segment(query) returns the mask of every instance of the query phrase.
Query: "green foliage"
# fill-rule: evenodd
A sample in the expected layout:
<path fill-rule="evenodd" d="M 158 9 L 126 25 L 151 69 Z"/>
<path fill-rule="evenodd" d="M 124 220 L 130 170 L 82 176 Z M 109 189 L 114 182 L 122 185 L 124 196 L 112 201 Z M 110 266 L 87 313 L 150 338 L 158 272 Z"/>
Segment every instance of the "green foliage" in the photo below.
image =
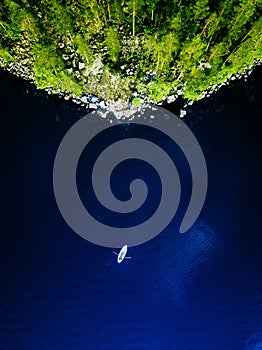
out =
<path fill-rule="evenodd" d="M 256 1 L 252 0 L 241 0 L 239 4 L 239 5 L 234 8 L 235 12 L 233 17 L 232 18 L 229 22 L 228 26 L 229 30 L 229 39 L 232 40 L 237 40 L 242 37 L 241 36 L 242 29 L 245 28 L 246 24 L 250 21 L 252 20 L 252 16 L 253 16 L 257 8 Z"/>
<path fill-rule="evenodd" d="M 73 39 L 76 46 L 76 50 L 81 56 L 85 61 L 86 63 L 91 64 L 92 64 L 93 60 L 93 53 L 91 48 L 90 45 L 87 40 L 80 35 L 78 34 L 76 34 Z"/>
<path fill-rule="evenodd" d="M 35 21 L 32 15 L 26 9 L 19 6 L 16 2 L 10 1 L 6 1 L 1 4 L 0 12 L 1 10 L 0 31 L 1 37 L 13 43 L 21 38 L 22 34 L 26 32 L 34 37 L 35 37 L 37 29 Z"/>
<path fill-rule="evenodd" d="M 141 105 L 141 101 L 140 98 L 135 97 L 135 98 L 132 99 L 132 104 L 135 106 L 140 106 Z"/>
<path fill-rule="evenodd" d="M 198 22 L 198 23 L 202 21 L 208 16 L 209 12 L 209 4 L 208 6 L 209 1 L 207 0 L 197 0 L 194 6 L 193 7 L 193 16 L 196 22 Z"/>
<path fill-rule="evenodd" d="M 7 69 L 11 62 L 19 62 L 19 66 L 30 72 L 35 84 L 40 88 L 53 87 L 54 91 L 61 90 L 78 95 L 83 92 L 97 95 L 107 100 L 132 100 L 134 104 L 139 102 L 142 94 L 158 103 L 169 94 L 173 92 L 174 86 L 179 85 L 183 87 L 185 97 L 194 100 L 199 99 L 205 89 L 224 80 L 231 74 L 242 71 L 248 66 L 252 65 L 255 59 L 262 59 L 262 19 L 261 15 L 262 5 L 261 0 L 223 0 L 218 2 L 206 0 L 40 0 L 2 0 L 0 4 L 0 65 Z M 141 95 L 132 99 L 134 89 Z"/>
<path fill-rule="evenodd" d="M 4 67 L 6 63 L 7 64 L 11 62 L 14 59 L 7 49 L 3 48 L 0 42 L 0 66 L 3 67 Z"/>
<path fill-rule="evenodd" d="M 137 22 L 141 23 L 139 13 L 143 13 L 142 9 L 144 4 L 144 0 L 129 0 L 126 2 L 127 6 L 125 9 L 126 15 L 127 13 L 127 18 L 129 18 L 131 23 L 132 23 L 132 35 L 134 36 L 136 33 L 137 27 Z"/>
<path fill-rule="evenodd" d="M 191 40 L 184 43 L 181 50 L 180 55 L 179 65 L 181 66 L 181 70 L 184 72 L 193 74 L 196 68 L 198 63 L 205 57 L 205 51 L 207 44 L 203 40 L 200 35 L 197 35 Z"/>
<path fill-rule="evenodd" d="M 33 70 L 35 74 L 36 78 L 35 78 L 38 88 L 46 88 L 50 86 L 54 88 L 55 91 L 60 89 L 66 92 L 71 92 L 77 95 L 81 95 L 82 91 L 81 87 L 77 83 L 74 78 L 70 77 L 70 76 L 65 69 L 64 63 L 59 53 L 54 45 L 35 45 L 34 49 L 35 53 L 35 61 L 33 66 Z"/>
<path fill-rule="evenodd" d="M 48 86 L 48 82 L 56 86 L 58 74 L 64 69 L 64 64 L 62 58 L 58 54 L 54 45 L 42 45 L 38 44 L 34 46 L 35 60 L 33 67 L 33 71 L 37 74 L 36 75 L 37 82 L 40 88 L 44 88 L 44 87 Z"/>
<path fill-rule="evenodd" d="M 118 60 L 119 53 L 121 49 L 121 47 L 118 36 L 117 29 L 113 27 L 111 27 L 105 30 L 105 42 L 106 44 L 109 57 L 112 62 L 117 62 Z"/>
<path fill-rule="evenodd" d="M 173 62 L 173 56 L 177 55 L 179 48 L 179 41 L 176 35 L 170 33 L 162 36 L 159 39 L 152 36 L 148 36 L 144 44 L 145 56 L 150 59 L 152 63 L 153 63 L 151 67 L 157 71 L 162 72 L 169 72 L 170 66 Z"/>
<path fill-rule="evenodd" d="M 156 102 L 161 102 L 164 98 L 164 97 L 168 95 L 172 89 L 172 83 L 164 82 L 159 79 L 156 79 L 148 84 L 147 89 L 147 93 L 150 98 Z"/>
<path fill-rule="evenodd" d="M 262 49 L 261 51 L 262 43 L 262 17 L 260 17 L 255 23 L 252 28 L 243 40 L 241 44 L 231 53 L 227 60 L 230 64 L 230 72 L 231 74 L 239 71 L 242 72 L 244 67 L 249 66 L 253 64 L 253 58 L 250 54 L 251 51 L 255 57 L 262 60 Z"/>

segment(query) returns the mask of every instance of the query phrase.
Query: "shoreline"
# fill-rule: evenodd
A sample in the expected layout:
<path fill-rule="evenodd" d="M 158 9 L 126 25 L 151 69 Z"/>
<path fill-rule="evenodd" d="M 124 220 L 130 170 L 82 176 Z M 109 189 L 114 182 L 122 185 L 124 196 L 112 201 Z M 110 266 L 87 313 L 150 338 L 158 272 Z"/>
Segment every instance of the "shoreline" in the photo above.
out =
<path fill-rule="evenodd" d="M 44 99 L 50 99 L 54 104 L 56 109 L 60 104 L 65 104 L 80 117 L 95 110 L 101 110 L 105 111 L 105 115 L 101 116 L 104 118 L 108 112 L 113 112 L 118 119 L 124 118 L 129 119 L 136 111 L 142 111 L 148 105 L 153 105 L 152 101 L 143 100 L 140 106 L 135 106 L 130 103 L 128 104 L 126 110 L 117 102 L 107 106 L 104 100 L 100 99 L 96 96 L 84 94 L 80 97 L 77 97 L 70 93 L 58 92 L 53 92 L 52 88 L 40 89 L 37 87 L 33 81 L 23 77 L 23 74 L 14 74 L 11 70 L 0 68 L 1 76 L 5 75 L 7 79 L 19 81 L 24 86 L 23 89 L 25 94 L 29 94 L 41 96 Z M 213 85 L 202 93 L 202 98 L 196 101 L 189 101 L 183 97 L 183 93 L 181 89 L 178 89 L 178 93 L 167 96 L 161 102 L 156 104 L 165 108 L 175 110 L 177 115 L 181 118 L 188 116 L 191 112 L 192 106 L 204 100 L 208 97 L 212 97 L 223 88 L 228 87 L 233 84 L 244 80 L 246 82 L 251 74 L 262 66 L 262 61 L 257 60 L 254 65 L 246 68 L 243 73 L 239 73 L 233 74 L 226 78 L 222 83 Z M 56 121 L 60 121 L 59 113 L 57 112 Z"/>

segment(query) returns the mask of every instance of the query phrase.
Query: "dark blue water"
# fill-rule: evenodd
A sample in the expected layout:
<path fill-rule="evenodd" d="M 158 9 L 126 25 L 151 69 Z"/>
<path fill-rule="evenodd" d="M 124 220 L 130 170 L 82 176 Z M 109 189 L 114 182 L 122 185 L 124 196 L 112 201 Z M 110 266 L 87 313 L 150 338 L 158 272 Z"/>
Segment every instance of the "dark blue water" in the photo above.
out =
<path fill-rule="evenodd" d="M 77 119 L 76 114 L 69 106 L 43 97 L 24 93 L 27 88 L 22 82 L 1 74 L 1 152 L 1 195 L 2 201 L 1 212 L 0 331 L 0 350 L 55 350 L 59 349 L 136 350 L 213 350 L 230 349 L 262 350 L 262 250 L 261 227 L 261 131 L 258 125 L 262 110 L 261 99 L 262 76 L 260 70 L 256 70 L 247 82 L 238 82 L 211 98 L 194 105 L 186 120 L 199 140 L 206 158 L 209 175 L 209 188 L 206 202 L 198 220 L 188 233 L 180 235 L 178 231 L 180 217 L 175 217 L 165 231 L 147 243 L 129 250 L 132 260 L 117 264 L 115 256 L 110 249 L 97 246 L 85 241 L 72 231 L 63 220 L 55 202 L 52 185 L 53 162 L 58 146 L 66 132 Z M 157 177 L 151 178 L 149 169 L 143 166 L 130 164 L 134 174 L 140 170 L 150 185 L 157 181 Z M 120 169 L 117 180 L 113 185 L 117 194 L 125 196 L 125 176 L 122 183 Z M 178 156 L 176 165 L 182 167 L 182 177 L 187 182 L 187 165 Z M 84 183 L 85 173 L 79 177 L 79 186 Z M 156 188 L 152 200 L 158 198 L 159 192 Z M 61 118 L 59 123 L 54 118 L 58 112 Z M 186 183 L 183 194 L 187 196 L 188 188 Z"/>

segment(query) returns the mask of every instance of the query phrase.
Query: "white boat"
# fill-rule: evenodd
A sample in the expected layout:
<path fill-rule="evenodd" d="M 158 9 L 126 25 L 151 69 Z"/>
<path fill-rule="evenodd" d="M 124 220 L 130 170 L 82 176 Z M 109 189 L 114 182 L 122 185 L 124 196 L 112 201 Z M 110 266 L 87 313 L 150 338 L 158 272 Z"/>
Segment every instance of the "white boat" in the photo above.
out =
<path fill-rule="evenodd" d="M 113 253 L 117 255 L 117 262 L 120 263 L 125 259 L 131 259 L 131 257 L 126 257 L 127 249 L 128 248 L 127 245 L 124 245 L 121 249 L 119 253 L 116 253 L 114 250 Z"/>

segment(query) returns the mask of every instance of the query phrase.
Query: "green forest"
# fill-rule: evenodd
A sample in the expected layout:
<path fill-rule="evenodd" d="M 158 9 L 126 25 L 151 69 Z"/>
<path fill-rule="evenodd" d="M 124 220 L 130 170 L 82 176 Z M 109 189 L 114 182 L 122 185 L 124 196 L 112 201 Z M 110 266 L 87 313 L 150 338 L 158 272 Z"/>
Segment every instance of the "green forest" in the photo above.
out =
<path fill-rule="evenodd" d="M 155 103 L 159 102 L 176 91 L 186 99 L 193 101 L 199 100 L 205 90 L 224 81 L 230 75 L 243 72 L 245 68 L 254 65 L 255 60 L 262 60 L 262 0 L 224 0 L 220 1 L 208 0 L 2 0 L 0 6 L 0 67 L 34 82 L 39 89 L 51 89 L 53 93 L 59 93 L 79 97 L 83 94 L 93 95 L 106 102 L 119 101 L 124 104 L 128 103 L 139 104 L 142 98 Z"/>

